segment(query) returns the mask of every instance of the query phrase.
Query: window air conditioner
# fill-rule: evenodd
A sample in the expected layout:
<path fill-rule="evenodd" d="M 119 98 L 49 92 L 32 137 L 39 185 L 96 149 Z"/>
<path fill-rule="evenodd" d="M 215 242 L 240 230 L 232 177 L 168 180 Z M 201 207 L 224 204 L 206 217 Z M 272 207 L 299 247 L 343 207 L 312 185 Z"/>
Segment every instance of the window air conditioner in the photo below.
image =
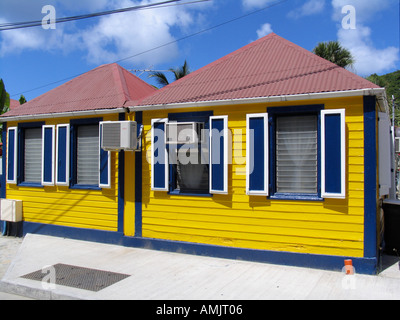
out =
<path fill-rule="evenodd" d="M 22 220 L 22 201 L 20 200 L 11 200 L 1 199 L 1 214 L 0 219 L 1 221 L 12 222 L 21 222 Z"/>
<path fill-rule="evenodd" d="M 166 135 L 165 133 L 166 140 L 166 144 L 191 144 L 200 143 L 203 141 L 204 135 L 203 136 L 204 123 L 192 122 L 171 122 L 166 124 Z"/>
<path fill-rule="evenodd" d="M 396 137 L 398 138 L 395 138 L 395 151 L 396 153 L 400 153 L 400 137 Z"/>
<path fill-rule="evenodd" d="M 100 122 L 101 130 L 101 148 L 106 151 L 116 151 L 123 150 L 134 151 L 138 149 L 137 123 L 133 121 L 115 121 L 113 122 Z"/>

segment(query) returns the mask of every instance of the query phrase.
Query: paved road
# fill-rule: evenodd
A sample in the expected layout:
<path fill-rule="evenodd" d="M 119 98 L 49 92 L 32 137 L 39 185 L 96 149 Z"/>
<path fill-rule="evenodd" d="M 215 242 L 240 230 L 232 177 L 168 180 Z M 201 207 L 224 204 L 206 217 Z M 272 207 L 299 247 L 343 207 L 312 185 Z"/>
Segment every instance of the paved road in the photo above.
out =
<path fill-rule="evenodd" d="M 3 244 L 2 257 L 3 264 L 7 265 L 12 259 L 12 266 L 8 270 L 1 283 L 10 292 L 41 299 L 63 299 L 112 300 L 116 299 L 137 300 L 271 300 L 279 299 L 290 300 L 337 300 L 377 300 L 381 299 L 400 300 L 400 274 L 397 257 L 391 258 L 391 263 L 387 264 L 387 269 L 378 276 L 356 275 L 352 278 L 347 278 L 343 273 L 301 268 L 255 263 L 243 261 L 219 259 L 109 245 L 36 235 L 27 235 L 24 241 L 13 239 L 0 239 L 0 245 Z M 42 282 L 21 278 L 21 276 L 40 270 L 45 266 L 53 266 L 62 264 L 125 274 L 129 277 L 97 292 L 57 284 L 54 290 L 45 290 Z M 344 286 L 350 279 L 354 280 L 354 288 Z"/>
<path fill-rule="evenodd" d="M 23 238 L 8 237 L 4 237 L 0 235 L 0 279 L 2 279 L 6 272 L 13 259 L 16 255 L 23 241 Z M 0 300 L 31 300 L 31 299 L 24 297 L 0 292 Z"/>

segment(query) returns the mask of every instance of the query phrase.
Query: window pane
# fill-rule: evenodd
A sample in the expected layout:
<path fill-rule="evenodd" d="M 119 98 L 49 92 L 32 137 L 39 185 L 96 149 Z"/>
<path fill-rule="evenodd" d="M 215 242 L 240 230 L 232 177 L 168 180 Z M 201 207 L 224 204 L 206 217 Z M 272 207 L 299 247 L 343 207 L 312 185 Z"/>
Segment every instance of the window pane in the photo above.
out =
<path fill-rule="evenodd" d="M 276 181 L 278 193 L 294 193 L 317 194 L 318 176 L 318 151 L 317 116 L 289 116 L 287 117 L 281 117 L 277 118 L 276 146 Z"/>
<path fill-rule="evenodd" d="M 208 193 L 209 189 L 209 166 L 205 163 L 205 159 L 208 155 L 208 152 L 204 152 L 202 155 L 201 148 L 192 148 L 186 149 L 185 147 L 181 147 L 179 151 L 181 155 L 177 157 L 177 165 L 175 166 L 176 174 L 176 188 L 182 192 Z"/>
<path fill-rule="evenodd" d="M 24 181 L 34 183 L 41 183 L 42 163 L 42 128 L 35 128 L 31 129 L 25 129 L 24 133 L 25 135 L 24 158 Z"/>
<path fill-rule="evenodd" d="M 84 185 L 99 185 L 99 129 L 98 125 L 90 125 L 88 126 L 79 126 L 77 130 L 77 184 Z"/>

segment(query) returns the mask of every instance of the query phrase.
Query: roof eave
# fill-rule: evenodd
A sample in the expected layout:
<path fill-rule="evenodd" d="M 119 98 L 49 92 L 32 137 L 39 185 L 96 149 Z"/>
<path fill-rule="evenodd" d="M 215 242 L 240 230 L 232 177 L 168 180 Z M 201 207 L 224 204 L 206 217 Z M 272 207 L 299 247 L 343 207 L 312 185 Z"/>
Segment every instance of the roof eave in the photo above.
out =
<path fill-rule="evenodd" d="M 0 123 L 11 122 L 25 121 L 32 120 L 42 120 L 46 119 L 65 118 L 79 117 L 88 116 L 94 116 L 110 114 L 114 114 L 125 113 L 127 109 L 125 108 L 115 108 L 113 109 L 101 109 L 95 110 L 77 111 L 58 113 L 44 114 L 28 115 L 16 116 L 4 117 L 0 117 Z"/>
<path fill-rule="evenodd" d="M 127 106 L 131 112 L 173 109 L 195 108 L 204 107 L 215 107 L 231 105 L 256 104 L 261 103 L 273 103 L 289 101 L 315 100 L 322 99 L 346 97 L 367 96 L 376 96 L 381 99 L 386 106 L 383 108 L 388 110 L 387 102 L 384 98 L 386 90 L 383 88 L 370 88 L 364 89 L 332 92 L 314 93 L 291 95 L 272 96 L 252 98 L 215 100 L 194 102 L 177 103 L 153 105 L 133 106 Z"/>

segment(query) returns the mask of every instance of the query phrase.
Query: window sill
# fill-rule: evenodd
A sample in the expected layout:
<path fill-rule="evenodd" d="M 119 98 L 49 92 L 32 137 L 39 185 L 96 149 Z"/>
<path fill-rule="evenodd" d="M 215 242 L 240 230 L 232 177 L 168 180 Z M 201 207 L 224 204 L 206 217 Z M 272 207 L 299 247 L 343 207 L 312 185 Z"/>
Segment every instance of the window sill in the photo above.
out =
<path fill-rule="evenodd" d="M 323 201 L 325 200 L 318 195 L 302 194 L 289 194 L 281 193 L 277 193 L 269 197 L 272 200 L 283 200 L 302 201 Z"/>
<path fill-rule="evenodd" d="M 203 193 L 205 194 L 199 193 L 188 193 L 180 192 L 179 190 L 176 190 L 168 192 L 169 195 L 187 196 L 196 197 L 211 197 L 214 195 L 207 193 Z"/>
<path fill-rule="evenodd" d="M 103 189 L 95 185 L 73 185 L 69 187 L 71 188 L 69 189 L 73 189 L 88 190 L 95 190 L 100 191 Z"/>
<path fill-rule="evenodd" d="M 44 186 L 40 183 L 26 182 L 22 182 L 18 184 L 18 187 L 29 187 L 40 188 L 44 188 Z"/>

